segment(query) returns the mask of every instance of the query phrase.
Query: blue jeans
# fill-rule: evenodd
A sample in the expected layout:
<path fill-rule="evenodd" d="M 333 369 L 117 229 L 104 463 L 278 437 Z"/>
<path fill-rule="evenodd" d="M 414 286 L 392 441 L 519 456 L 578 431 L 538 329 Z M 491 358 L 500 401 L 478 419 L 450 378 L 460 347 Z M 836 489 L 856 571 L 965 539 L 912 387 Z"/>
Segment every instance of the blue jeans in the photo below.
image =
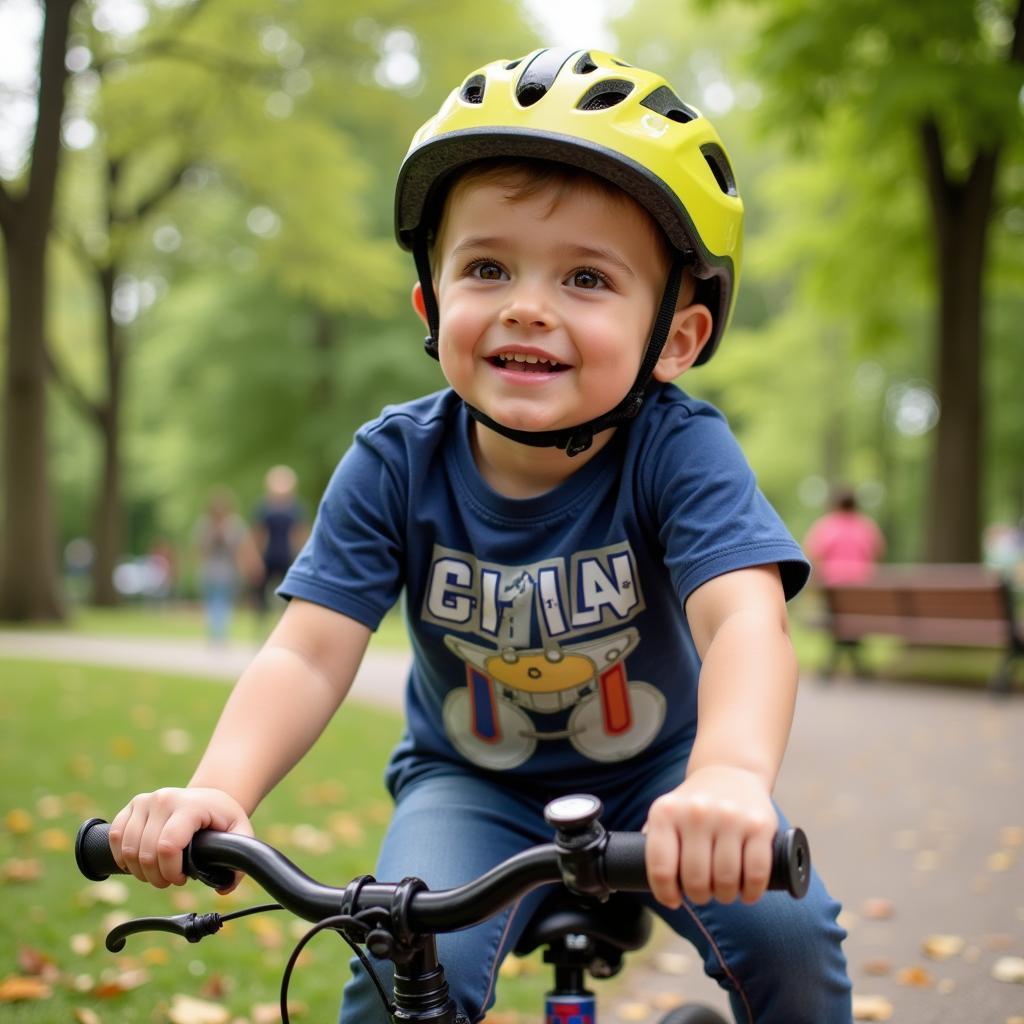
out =
<path fill-rule="evenodd" d="M 646 899 L 653 910 L 700 951 L 707 974 L 728 992 L 736 1021 L 749 1024 L 851 1024 L 850 986 L 841 945 L 846 933 L 835 922 L 840 908 L 815 874 L 807 897 L 797 902 L 784 893 L 767 893 L 757 904 L 686 904 L 674 911 Z M 541 815 L 546 801 L 573 788 L 546 786 L 543 791 L 520 787 L 448 764 L 433 764 L 407 776 L 396 795 L 396 810 L 380 853 L 375 876 L 382 881 L 397 881 L 409 875 L 421 876 L 433 890 L 462 884 L 527 846 L 552 840 L 552 832 Z M 437 936 L 439 956 L 444 965 L 453 998 L 470 1020 L 477 1023 L 493 1002 L 497 969 L 547 890 L 531 892 L 508 910 L 470 930 Z M 677 764 L 600 795 L 606 806 L 601 821 L 611 830 L 637 830 L 644 824 L 648 807 L 657 796 L 679 784 L 684 768 Z M 357 961 L 352 960 L 353 980 L 346 986 L 340 1024 L 388 1024 L 378 995 Z M 389 962 L 373 962 L 388 989 L 392 972 Z"/>

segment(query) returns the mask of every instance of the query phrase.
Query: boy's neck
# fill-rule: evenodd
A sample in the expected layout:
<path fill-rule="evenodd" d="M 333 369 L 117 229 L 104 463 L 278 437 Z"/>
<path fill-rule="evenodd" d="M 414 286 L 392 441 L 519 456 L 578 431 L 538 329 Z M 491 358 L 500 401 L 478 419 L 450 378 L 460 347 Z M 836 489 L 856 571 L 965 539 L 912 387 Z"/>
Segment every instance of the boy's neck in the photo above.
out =
<path fill-rule="evenodd" d="M 562 451 L 551 447 L 532 447 L 506 438 L 476 422 L 470 422 L 470 442 L 472 454 L 478 470 L 487 484 L 498 493 L 508 498 L 524 499 L 538 496 L 555 488 L 581 469 L 609 443 L 615 434 L 615 427 L 595 435 L 591 448 L 571 458 Z"/>

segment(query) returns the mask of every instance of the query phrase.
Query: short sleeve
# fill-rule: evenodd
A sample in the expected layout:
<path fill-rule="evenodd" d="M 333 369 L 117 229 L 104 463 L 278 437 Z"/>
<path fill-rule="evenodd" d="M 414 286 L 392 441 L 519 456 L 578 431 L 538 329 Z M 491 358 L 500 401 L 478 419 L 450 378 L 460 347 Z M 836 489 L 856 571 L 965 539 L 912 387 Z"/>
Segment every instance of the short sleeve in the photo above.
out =
<path fill-rule="evenodd" d="M 704 582 L 724 573 L 771 563 L 778 564 L 787 601 L 800 591 L 809 577 L 809 566 L 802 551 L 758 487 L 753 472 L 723 417 L 709 405 L 697 404 L 695 409 L 673 409 L 652 458 L 651 496 L 668 569 L 681 603 Z"/>
<path fill-rule="evenodd" d="M 309 537 L 277 592 L 285 598 L 298 597 L 341 612 L 374 629 L 397 600 L 404 581 L 403 500 L 396 474 L 381 453 L 359 436 L 339 463 L 321 502 Z"/>

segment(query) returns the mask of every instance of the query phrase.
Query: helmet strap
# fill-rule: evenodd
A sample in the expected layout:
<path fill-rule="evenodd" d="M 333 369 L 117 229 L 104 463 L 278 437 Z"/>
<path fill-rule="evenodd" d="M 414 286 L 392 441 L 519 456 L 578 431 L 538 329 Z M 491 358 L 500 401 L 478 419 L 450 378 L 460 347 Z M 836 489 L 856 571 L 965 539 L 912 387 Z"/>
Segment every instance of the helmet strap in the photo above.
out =
<path fill-rule="evenodd" d="M 516 442 L 535 447 L 554 447 L 564 450 L 570 458 L 587 450 L 592 446 L 594 434 L 634 419 L 641 409 L 654 371 L 667 340 L 674 316 L 684 268 L 687 262 L 683 254 L 677 252 L 672 262 L 665 288 L 637 376 L 624 398 L 609 412 L 577 426 L 550 431 L 526 431 L 508 427 L 494 420 L 481 410 L 465 402 L 466 407 L 473 419 L 492 430 Z M 429 333 L 424 342 L 426 352 L 438 360 L 439 311 L 433 285 L 426 239 L 421 235 L 414 241 L 413 254 L 421 286 Z"/>
<path fill-rule="evenodd" d="M 424 350 L 435 359 L 439 359 L 438 344 L 439 322 L 439 310 L 432 280 L 432 273 L 426 235 L 422 232 L 417 234 L 413 244 L 413 255 L 419 279 L 429 331 L 428 335 L 424 340 Z"/>

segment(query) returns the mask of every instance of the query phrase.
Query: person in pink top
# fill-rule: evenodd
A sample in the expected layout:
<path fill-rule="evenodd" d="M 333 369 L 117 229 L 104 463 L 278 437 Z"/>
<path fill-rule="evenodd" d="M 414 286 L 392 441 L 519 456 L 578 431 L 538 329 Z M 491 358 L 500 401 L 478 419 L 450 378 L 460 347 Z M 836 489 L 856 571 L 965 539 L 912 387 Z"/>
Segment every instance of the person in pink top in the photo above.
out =
<path fill-rule="evenodd" d="M 832 511 L 823 516 L 812 525 L 804 541 L 804 549 L 812 561 L 819 583 L 826 586 L 864 582 L 872 575 L 875 566 L 884 553 L 886 540 L 873 520 L 858 511 L 853 490 L 845 488 L 837 492 Z"/>

